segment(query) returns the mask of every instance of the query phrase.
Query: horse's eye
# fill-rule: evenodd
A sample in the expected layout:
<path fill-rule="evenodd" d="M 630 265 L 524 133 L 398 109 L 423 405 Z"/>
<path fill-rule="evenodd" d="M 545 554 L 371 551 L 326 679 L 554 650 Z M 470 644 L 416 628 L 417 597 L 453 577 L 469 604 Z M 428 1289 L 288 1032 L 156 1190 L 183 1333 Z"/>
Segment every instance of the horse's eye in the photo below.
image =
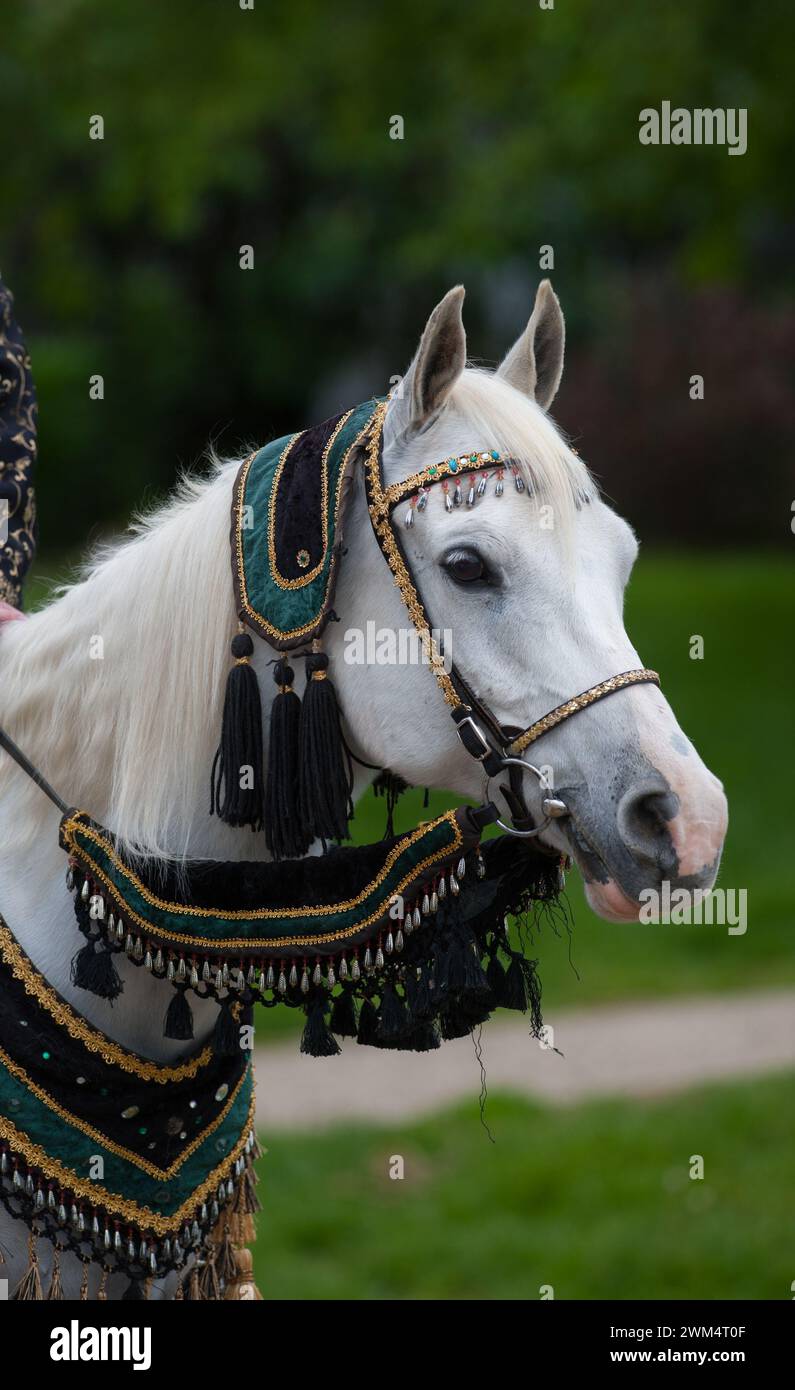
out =
<path fill-rule="evenodd" d="M 475 551 L 462 549 L 450 553 L 442 563 L 448 574 L 457 584 L 464 585 L 486 582 L 489 576 L 485 565 L 482 559 Z"/>

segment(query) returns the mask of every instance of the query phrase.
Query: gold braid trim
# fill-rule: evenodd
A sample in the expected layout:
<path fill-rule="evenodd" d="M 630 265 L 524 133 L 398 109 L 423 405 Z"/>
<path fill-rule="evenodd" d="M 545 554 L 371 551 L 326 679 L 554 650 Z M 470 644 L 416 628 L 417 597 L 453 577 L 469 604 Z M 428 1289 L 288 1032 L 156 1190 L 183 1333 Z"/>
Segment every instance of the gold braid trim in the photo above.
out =
<path fill-rule="evenodd" d="M 153 1212 L 148 1208 L 103 1189 L 95 1182 L 80 1178 L 74 1171 L 50 1156 L 38 1145 L 34 1143 L 8 1119 L 0 1116 L 0 1137 L 31 1166 L 41 1170 L 45 1177 L 106 1211 L 110 1216 L 135 1223 L 142 1229 L 160 1237 L 174 1233 L 216 1187 L 222 1179 L 226 1179 L 243 1150 L 254 1121 L 255 1106 L 253 1098 L 244 1130 L 230 1153 L 190 1195 L 175 1213 L 167 1217 Z"/>
<path fill-rule="evenodd" d="M 244 569 L 242 533 L 242 513 L 244 505 L 245 487 L 250 468 L 260 450 L 256 450 L 242 465 L 235 484 L 233 513 L 235 536 L 235 568 L 241 612 L 248 618 L 255 629 L 282 642 L 290 641 L 314 633 L 318 627 L 318 618 L 294 629 L 285 631 L 274 626 L 252 607 L 247 590 Z M 376 411 L 364 425 L 347 450 L 339 471 L 335 496 L 335 516 L 339 515 L 340 501 L 343 488 L 347 482 L 349 463 L 355 449 L 361 444 L 372 425 L 379 406 Z M 323 600 L 323 609 L 328 599 L 329 586 L 334 576 L 334 556 Z"/>
<path fill-rule="evenodd" d="M 382 486 L 379 464 L 380 442 L 389 401 L 385 401 L 377 407 L 367 444 L 365 466 L 368 484 L 368 507 L 375 532 L 412 623 L 417 631 L 426 656 L 447 704 L 454 708 L 461 703 L 449 674 L 444 670 L 444 661 L 432 636 L 423 606 L 395 538 L 390 519 L 388 493 Z"/>
<path fill-rule="evenodd" d="M 209 1045 L 190 1061 L 174 1066 L 167 1066 L 141 1059 L 116 1044 L 103 1033 L 90 1027 L 46 982 L 32 964 L 4 921 L 0 916 L 0 955 L 17 979 L 22 982 L 26 990 L 71 1037 L 82 1042 L 89 1051 L 99 1054 L 106 1063 L 115 1065 L 141 1079 L 164 1084 L 193 1078 L 213 1060 L 213 1051 Z"/>
<path fill-rule="evenodd" d="M 341 418 L 330 437 L 322 455 L 321 464 L 321 492 L 322 548 L 321 558 L 313 569 L 295 579 L 288 579 L 281 575 L 277 562 L 274 533 L 278 487 L 287 457 L 305 431 L 293 435 L 280 457 L 271 487 L 268 511 L 268 550 L 271 574 L 278 587 L 284 590 L 294 590 L 303 587 L 314 579 L 321 571 L 325 562 L 328 548 L 328 459 L 329 453 L 340 431 L 354 413 L 350 409 Z"/>
<path fill-rule="evenodd" d="M 45 1089 L 34 1082 L 25 1070 L 0 1047 L 0 1063 L 50 1110 L 72 1126 L 110 1152 L 123 1159 L 155 1178 L 165 1179 L 174 1175 L 203 1142 L 213 1134 L 227 1116 L 239 1093 L 247 1074 L 245 1069 L 222 1109 L 209 1126 L 188 1144 L 176 1160 L 166 1169 L 160 1167 L 117 1144 L 95 1128 L 68 1111 L 52 1098 Z"/>
<path fill-rule="evenodd" d="M 419 827 L 393 847 L 379 873 L 356 897 L 341 903 L 282 909 L 261 908 L 248 911 L 234 910 L 221 914 L 229 920 L 269 920 L 276 917 L 307 918 L 330 916 L 339 911 L 354 908 L 383 882 L 402 851 L 419 840 L 432 828 L 446 821 L 454 831 L 453 843 L 438 850 L 418 863 L 394 888 L 392 896 L 396 895 L 426 869 L 454 854 L 462 847 L 463 839 L 454 811 L 449 811 Z M 125 920 L 134 921 L 145 933 L 190 947 L 221 950 L 229 953 L 254 948 L 270 954 L 283 947 L 323 944 L 356 935 L 383 915 L 383 905 L 354 926 L 324 935 L 277 938 L 244 938 L 214 942 L 155 927 L 124 904 L 122 910 Z M 91 877 L 104 884 L 111 896 L 115 895 L 113 882 L 86 850 L 76 842 L 75 833 L 79 828 L 82 835 L 102 847 L 116 868 L 133 884 L 147 903 L 164 911 L 188 914 L 197 918 L 218 916 L 212 909 L 173 904 L 158 898 L 149 891 L 106 843 L 101 835 L 79 818 L 85 813 L 77 812 L 62 821 L 63 840 L 90 869 Z"/>
<path fill-rule="evenodd" d="M 557 707 L 528 728 L 510 744 L 508 751 L 510 756 L 518 756 L 532 743 L 575 713 L 586 708 L 608 695 L 633 684 L 646 683 L 660 684 L 660 678 L 657 672 L 645 668 L 630 671 L 616 675 L 600 683 Z"/>

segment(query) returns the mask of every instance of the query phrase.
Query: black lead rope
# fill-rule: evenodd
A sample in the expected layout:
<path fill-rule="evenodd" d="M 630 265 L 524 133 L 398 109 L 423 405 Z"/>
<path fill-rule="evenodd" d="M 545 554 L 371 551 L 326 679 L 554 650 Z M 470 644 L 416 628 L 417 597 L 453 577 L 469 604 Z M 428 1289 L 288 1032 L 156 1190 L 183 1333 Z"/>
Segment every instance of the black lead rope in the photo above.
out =
<path fill-rule="evenodd" d="M 8 754 L 53 803 L 60 811 L 62 815 L 68 811 L 69 807 L 57 793 L 43 775 L 31 762 L 9 735 L 0 726 L 0 745 Z"/>

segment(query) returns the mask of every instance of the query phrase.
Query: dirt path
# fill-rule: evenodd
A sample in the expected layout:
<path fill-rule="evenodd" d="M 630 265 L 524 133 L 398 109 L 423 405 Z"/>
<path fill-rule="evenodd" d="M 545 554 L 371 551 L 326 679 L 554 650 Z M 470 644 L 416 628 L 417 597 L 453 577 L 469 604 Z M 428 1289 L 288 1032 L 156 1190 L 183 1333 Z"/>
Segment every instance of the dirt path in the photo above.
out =
<path fill-rule="evenodd" d="M 573 1104 L 592 1097 L 656 1095 L 722 1079 L 739 1078 L 795 1067 L 795 989 L 563 1011 L 554 1019 L 554 1043 L 564 1057 L 529 1039 L 525 1019 L 491 1023 L 483 1028 L 483 1053 L 490 1092 L 505 1090 L 557 1104 Z M 263 1134 L 278 1129 L 305 1130 L 353 1120 L 386 1124 L 416 1118 L 458 1101 L 479 1096 L 480 1077 L 471 1039 L 462 1039 L 429 1054 L 393 1053 L 345 1042 L 341 1056 L 324 1060 L 300 1056 L 297 1042 L 257 1051 L 258 1123 Z"/>

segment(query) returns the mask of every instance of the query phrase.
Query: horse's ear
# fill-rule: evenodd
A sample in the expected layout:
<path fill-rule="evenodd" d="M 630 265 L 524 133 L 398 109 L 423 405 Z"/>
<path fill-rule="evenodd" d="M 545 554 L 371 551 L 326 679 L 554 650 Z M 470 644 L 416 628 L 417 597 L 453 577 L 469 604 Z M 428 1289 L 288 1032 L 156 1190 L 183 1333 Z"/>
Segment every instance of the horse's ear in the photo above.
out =
<path fill-rule="evenodd" d="M 565 339 L 565 323 L 558 299 L 546 278 L 539 285 L 532 314 L 525 330 L 499 366 L 497 373 L 520 391 L 534 399 L 542 409 L 548 410 L 557 392 L 563 371 Z"/>
<path fill-rule="evenodd" d="M 422 428 L 443 406 L 466 363 L 466 338 L 462 317 L 462 308 L 465 292 L 464 287 L 459 285 L 450 290 L 432 312 L 425 327 L 417 352 L 402 383 L 402 391 L 399 395 L 401 428 Z"/>

